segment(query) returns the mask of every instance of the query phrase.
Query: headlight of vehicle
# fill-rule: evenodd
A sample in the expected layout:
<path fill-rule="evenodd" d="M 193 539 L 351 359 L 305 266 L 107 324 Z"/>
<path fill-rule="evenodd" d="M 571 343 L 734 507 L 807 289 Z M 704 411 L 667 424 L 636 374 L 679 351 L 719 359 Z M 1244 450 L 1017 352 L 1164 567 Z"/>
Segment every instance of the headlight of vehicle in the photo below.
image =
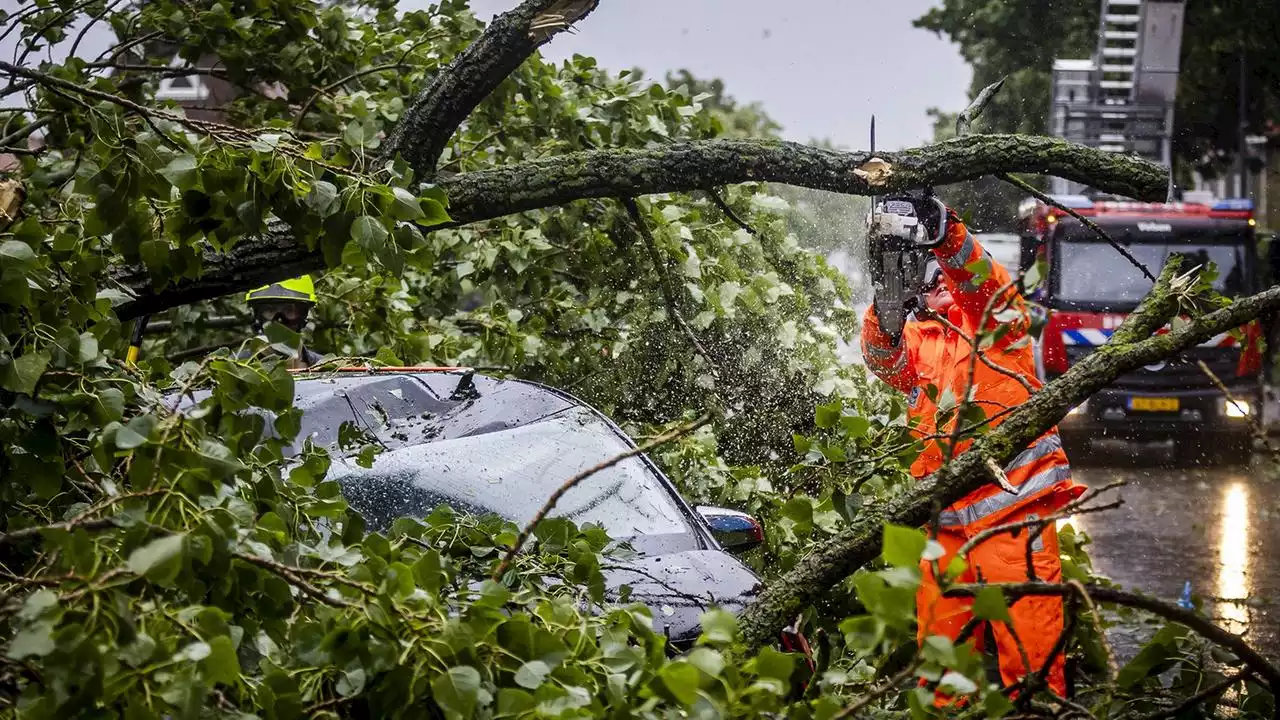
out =
<path fill-rule="evenodd" d="M 1234 402 L 1228 399 L 1222 399 L 1223 413 L 1227 418 L 1248 418 L 1251 414 L 1251 406 L 1249 402 L 1244 400 L 1235 400 Z"/>

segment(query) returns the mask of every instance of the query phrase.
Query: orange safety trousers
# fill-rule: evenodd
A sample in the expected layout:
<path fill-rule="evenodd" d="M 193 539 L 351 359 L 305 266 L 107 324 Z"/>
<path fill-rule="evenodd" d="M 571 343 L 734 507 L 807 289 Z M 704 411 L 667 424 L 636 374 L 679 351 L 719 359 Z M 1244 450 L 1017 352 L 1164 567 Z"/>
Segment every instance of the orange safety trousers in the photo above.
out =
<path fill-rule="evenodd" d="M 986 629 L 980 625 L 972 636 L 979 651 L 995 654 L 1004 686 L 1013 685 L 1029 673 L 1042 668 L 1064 628 L 1063 599 L 1055 596 L 1025 596 L 1009 605 L 1010 623 L 995 621 L 989 623 L 996 647 L 985 647 Z M 968 552 L 966 571 L 954 582 L 967 583 L 1006 583 L 1027 581 L 1026 549 L 1029 530 L 1022 530 L 1016 536 L 1003 532 L 984 541 Z M 945 636 L 955 641 L 964 625 L 972 618 L 972 597 L 943 597 L 930 562 L 921 562 L 923 581 L 917 593 L 918 642 L 931 635 Z M 1061 583 L 1062 570 L 1056 529 L 1051 522 L 1032 543 L 1032 565 L 1036 579 L 1050 583 Z M 935 538 L 943 547 L 945 553 L 937 567 L 945 569 L 962 545 L 990 526 L 980 522 L 972 526 L 941 526 Z M 1046 499 L 1016 510 L 998 524 L 1003 524 L 1050 515 L 1056 510 L 1053 500 Z M 1058 653 L 1045 678 L 1050 689 L 1062 697 L 1066 696 L 1064 653 Z M 949 700 L 939 695 L 937 705 L 945 705 Z"/>

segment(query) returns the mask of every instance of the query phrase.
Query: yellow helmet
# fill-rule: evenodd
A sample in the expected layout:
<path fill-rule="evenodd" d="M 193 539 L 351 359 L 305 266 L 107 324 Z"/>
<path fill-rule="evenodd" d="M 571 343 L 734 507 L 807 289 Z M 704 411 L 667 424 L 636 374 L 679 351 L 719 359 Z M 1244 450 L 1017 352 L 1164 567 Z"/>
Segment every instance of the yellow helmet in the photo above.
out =
<path fill-rule="evenodd" d="M 304 275 L 299 277 L 267 285 L 250 291 L 246 295 L 244 299 L 248 302 L 271 300 L 298 301 L 308 302 L 313 304 L 317 302 L 317 297 L 311 275 Z"/>

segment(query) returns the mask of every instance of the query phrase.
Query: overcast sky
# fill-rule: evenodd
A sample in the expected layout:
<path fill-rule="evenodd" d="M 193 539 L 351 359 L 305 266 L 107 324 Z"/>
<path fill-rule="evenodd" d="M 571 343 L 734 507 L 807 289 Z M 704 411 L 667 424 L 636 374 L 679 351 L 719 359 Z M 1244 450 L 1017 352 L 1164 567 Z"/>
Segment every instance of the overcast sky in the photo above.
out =
<path fill-rule="evenodd" d="M 758 101 L 782 127 L 786 138 L 801 141 L 826 138 L 849 148 L 866 148 L 870 113 L 877 114 L 878 148 L 893 149 L 924 143 L 932 136 L 926 109 L 933 106 L 955 111 L 964 107 L 971 72 L 952 44 L 911 26 L 911 21 L 936 3 L 929 0 L 602 0 L 598 9 L 577 27 L 578 33 L 558 36 L 542 52 L 557 61 L 577 53 L 596 57 L 602 66 L 617 71 L 640 66 L 650 78 L 662 78 L 667 71 L 686 68 L 701 78 L 721 77 L 729 94 L 742 102 Z M 513 6 L 518 0 L 471 0 L 476 14 L 485 20 Z M 94 56 L 112 41 L 108 32 L 96 28 L 81 46 L 80 53 Z M 13 38 L 0 45 L 0 58 L 14 56 Z M 0 0 L 0 7 L 13 13 L 19 0 Z M 404 8 L 424 7 L 428 0 L 405 0 Z"/>
<path fill-rule="evenodd" d="M 932 137 L 932 126 L 924 111 L 931 106 L 956 111 L 965 107 L 971 74 L 954 45 L 910 24 L 936 2 L 927 0 L 602 0 L 598 9 L 578 25 L 576 34 L 559 36 L 543 48 L 544 56 L 557 61 L 577 53 L 596 57 L 602 66 L 616 71 L 639 66 L 651 77 L 662 78 L 666 71 L 687 68 L 698 77 L 721 77 L 728 93 L 740 101 L 758 101 L 783 128 L 785 137 L 801 142 L 826 137 L 846 147 L 866 148 L 870 113 L 877 114 L 877 147 L 892 149 L 924 143 Z M 472 0 L 472 7 L 483 20 L 513 6 L 515 0 Z"/>

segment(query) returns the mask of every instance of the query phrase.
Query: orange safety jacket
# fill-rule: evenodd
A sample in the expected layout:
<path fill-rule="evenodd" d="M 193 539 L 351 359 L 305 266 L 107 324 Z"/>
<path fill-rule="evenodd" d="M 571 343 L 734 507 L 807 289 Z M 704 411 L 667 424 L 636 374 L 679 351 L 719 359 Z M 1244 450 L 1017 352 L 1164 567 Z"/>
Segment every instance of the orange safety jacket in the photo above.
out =
<path fill-rule="evenodd" d="M 880 328 L 873 305 L 864 316 L 862 348 L 865 361 L 877 376 L 909 397 L 909 419 L 916 437 L 925 438 L 936 433 L 937 405 L 924 388 L 935 385 L 939 399 L 948 388 L 959 403 L 969 396 L 969 371 L 972 339 L 985 313 L 988 331 L 1001 323 L 999 316 L 1012 327 L 994 342 L 980 351 L 989 361 L 1017 377 L 1011 377 L 977 360 L 973 376 L 973 401 L 989 418 L 1026 401 L 1031 396 L 1018 377 L 1035 390 L 1042 386 L 1036 374 L 1032 345 L 1025 340 L 1030 321 L 1025 301 L 1010 282 L 1009 272 L 989 255 L 953 212 L 948 211 L 948 230 L 944 243 L 934 250 L 954 302 L 945 312 L 945 317 L 963 336 L 933 318 L 908 322 L 896 347 Z M 1017 508 L 1036 501 L 1050 499 L 1049 507 L 1061 507 L 1086 491 L 1084 486 L 1072 482 L 1070 467 L 1055 426 L 1003 467 L 1008 480 L 1019 492 L 1013 495 L 993 482 L 974 491 L 944 510 L 939 520 L 943 526 L 995 525 Z M 925 448 L 910 469 L 918 479 L 936 471 L 943 464 L 943 451 L 936 439 L 925 439 Z M 965 268 L 982 259 L 990 269 L 985 279 Z M 962 453 L 972 441 L 965 440 L 953 451 Z M 953 417 L 941 431 L 949 434 L 955 425 Z M 989 301 L 1000 292 L 990 313 L 985 312 Z M 994 427 L 1004 419 L 1002 415 L 991 422 Z"/>

